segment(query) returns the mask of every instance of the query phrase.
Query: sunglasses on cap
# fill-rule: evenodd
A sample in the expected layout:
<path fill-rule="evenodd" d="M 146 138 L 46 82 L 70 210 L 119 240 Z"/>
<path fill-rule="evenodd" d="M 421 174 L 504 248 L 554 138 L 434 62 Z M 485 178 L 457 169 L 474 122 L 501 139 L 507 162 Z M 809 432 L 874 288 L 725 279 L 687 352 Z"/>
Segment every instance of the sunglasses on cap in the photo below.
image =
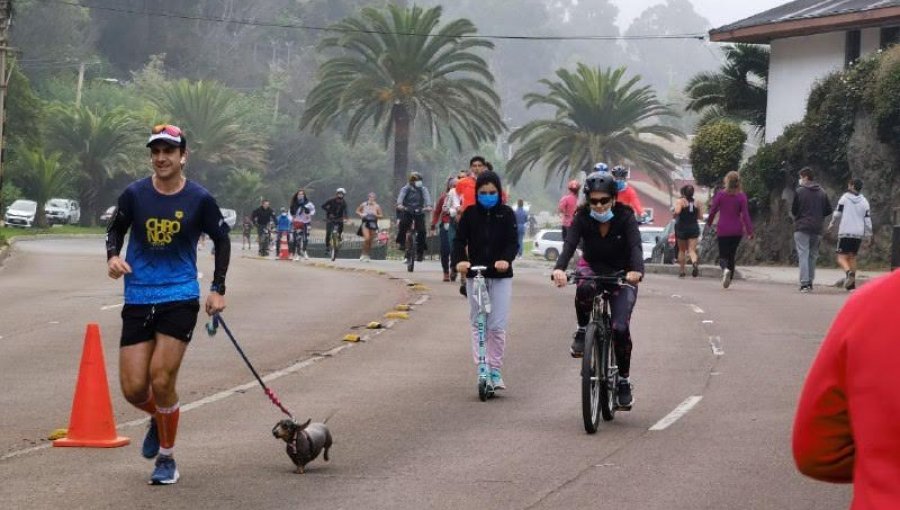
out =
<path fill-rule="evenodd" d="M 153 127 L 151 134 L 156 135 L 164 133 L 174 137 L 181 137 L 182 133 L 181 129 L 176 126 L 172 125 L 165 124 L 161 124 Z"/>
<path fill-rule="evenodd" d="M 594 198 L 589 199 L 589 203 L 593 206 L 600 205 L 606 205 L 610 203 L 613 199 L 613 197 L 604 197 L 596 199 Z"/>

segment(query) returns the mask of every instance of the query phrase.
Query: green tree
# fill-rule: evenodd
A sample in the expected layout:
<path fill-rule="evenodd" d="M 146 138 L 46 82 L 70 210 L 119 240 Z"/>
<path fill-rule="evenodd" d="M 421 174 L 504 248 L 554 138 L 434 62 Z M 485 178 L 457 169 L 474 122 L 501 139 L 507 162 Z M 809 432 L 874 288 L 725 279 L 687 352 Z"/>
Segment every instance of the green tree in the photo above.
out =
<path fill-rule="evenodd" d="M 702 185 L 712 187 L 720 183 L 728 171 L 738 170 L 742 159 L 744 143 L 747 139 L 747 135 L 737 124 L 727 121 L 721 121 L 703 126 L 691 144 L 690 160 L 693 166 L 693 172 L 697 182 Z"/>
<path fill-rule="evenodd" d="M 474 147 L 484 140 L 493 140 L 505 127 L 499 115 L 499 98 L 492 88 L 494 80 L 487 63 L 475 50 L 494 48 L 491 42 L 478 38 L 467 38 L 478 31 L 468 19 L 456 19 L 438 28 L 442 11 L 441 6 L 425 10 L 419 7 L 405 8 L 390 4 L 385 11 L 366 7 L 358 17 L 350 17 L 333 26 L 334 30 L 347 31 L 342 36 L 323 39 L 321 48 L 343 49 L 343 53 L 323 63 L 319 71 L 319 81 L 306 100 L 307 109 L 301 119 L 301 128 L 309 127 L 317 136 L 342 117 L 347 115 L 345 137 L 354 145 L 366 123 L 371 122 L 375 129 L 383 129 L 385 146 L 394 140 L 394 185 L 404 183 L 408 169 L 410 136 L 414 122 L 423 122 L 421 130 L 436 137 L 439 143 L 448 135 L 460 150 L 464 140 Z"/>
<path fill-rule="evenodd" d="M 56 105 L 51 109 L 48 131 L 48 141 L 54 149 L 66 155 L 76 172 L 75 185 L 82 209 L 81 224 L 92 226 L 96 224 L 99 210 L 99 198 L 105 193 L 110 179 L 117 174 L 134 168 L 138 150 L 142 145 L 136 135 L 140 131 L 133 118 L 126 110 L 116 109 L 105 112 L 96 112 L 86 107 L 77 108 L 69 105 Z"/>
<path fill-rule="evenodd" d="M 249 215 L 252 209 L 257 206 L 261 197 L 263 188 L 263 183 L 262 176 L 257 172 L 241 169 L 232 169 L 226 178 L 221 194 L 221 198 L 220 205 L 227 207 L 234 207 L 237 211 L 239 216 L 238 220 L 242 220 L 244 215 Z"/>
<path fill-rule="evenodd" d="M 562 69 L 556 72 L 559 81 L 543 80 L 539 81 L 551 91 L 547 94 L 532 93 L 525 96 L 528 106 L 548 106 L 556 110 L 554 118 L 532 121 L 511 134 L 510 143 L 521 143 L 507 165 L 507 174 L 513 183 L 518 182 L 526 171 L 541 163 L 545 166 L 547 183 L 555 176 L 565 179 L 602 161 L 612 164 L 629 162 L 647 170 L 652 175 L 667 183 L 669 179 L 668 171 L 674 164 L 672 155 L 662 148 L 647 140 L 648 135 L 670 140 L 682 134 L 678 129 L 658 123 L 660 118 L 675 116 L 674 112 L 659 102 L 649 86 L 640 86 L 641 77 L 625 79 L 626 68 L 603 70 L 580 64 L 575 73 Z"/>
<path fill-rule="evenodd" d="M 769 51 L 767 47 L 747 44 L 736 44 L 725 48 L 726 62 L 718 72 L 706 72 L 698 74 L 689 81 L 685 90 L 690 100 L 686 109 L 701 114 L 700 126 L 724 119 L 739 122 L 747 122 L 762 134 L 766 126 L 767 87 L 769 63 Z"/>
<path fill-rule="evenodd" d="M 60 163 L 61 154 L 57 153 L 48 155 L 41 149 L 24 150 L 19 155 L 13 176 L 15 181 L 29 198 L 38 204 L 35 219 L 36 226 L 40 228 L 48 228 L 48 223 L 44 206 L 50 198 L 62 196 L 68 193 L 72 178 L 71 171 Z"/>
<path fill-rule="evenodd" d="M 192 83 L 185 79 L 165 84 L 149 91 L 150 99 L 170 121 L 184 130 L 191 155 L 189 169 L 199 174 L 199 180 L 210 180 L 214 177 L 208 173 L 212 170 L 222 170 L 233 167 L 263 169 L 265 165 L 267 148 L 263 134 L 259 128 L 247 123 L 252 113 L 238 106 L 242 102 L 239 94 L 218 83 L 201 81 Z"/>

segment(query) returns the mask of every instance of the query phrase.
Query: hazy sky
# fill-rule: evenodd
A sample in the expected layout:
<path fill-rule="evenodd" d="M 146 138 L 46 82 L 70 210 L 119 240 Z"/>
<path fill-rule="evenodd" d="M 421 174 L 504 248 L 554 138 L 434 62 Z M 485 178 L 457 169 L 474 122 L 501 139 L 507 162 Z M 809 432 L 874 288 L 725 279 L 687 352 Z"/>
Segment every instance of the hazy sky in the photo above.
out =
<path fill-rule="evenodd" d="M 789 0 L 757 0 L 750 2 L 739 0 L 691 0 L 697 12 L 702 16 L 709 20 L 713 27 L 717 27 L 731 23 L 789 2 Z M 647 8 L 658 4 L 665 3 L 665 0 L 612 0 L 614 4 L 619 7 L 620 12 L 618 22 L 619 26 L 624 30 L 631 22 L 637 16 Z"/>

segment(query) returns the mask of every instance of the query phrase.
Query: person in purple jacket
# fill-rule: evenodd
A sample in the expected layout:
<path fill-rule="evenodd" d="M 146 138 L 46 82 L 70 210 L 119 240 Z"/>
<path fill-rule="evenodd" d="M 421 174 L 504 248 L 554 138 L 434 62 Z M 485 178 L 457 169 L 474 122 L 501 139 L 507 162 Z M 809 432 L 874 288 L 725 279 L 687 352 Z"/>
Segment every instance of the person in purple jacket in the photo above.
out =
<path fill-rule="evenodd" d="M 747 197 L 742 191 L 740 176 L 737 171 L 731 171 L 724 177 L 725 189 L 717 193 L 712 202 L 706 224 L 707 229 L 711 226 L 718 214 L 717 236 L 720 256 L 719 262 L 723 272 L 722 283 L 724 288 L 729 288 L 734 274 L 736 253 L 743 235 L 753 239 L 752 223 L 749 214 Z"/>

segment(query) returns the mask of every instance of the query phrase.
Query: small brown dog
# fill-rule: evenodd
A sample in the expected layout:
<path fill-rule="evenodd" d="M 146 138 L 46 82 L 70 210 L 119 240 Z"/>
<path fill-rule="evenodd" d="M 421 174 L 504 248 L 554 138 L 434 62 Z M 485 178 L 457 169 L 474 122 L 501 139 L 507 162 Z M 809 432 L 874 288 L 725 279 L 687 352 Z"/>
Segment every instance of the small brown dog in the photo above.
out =
<path fill-rule="evenodd" d="M 284 440 L 287 444 L 286 452 L 296 466 L 295 473 L 305 474 L 305 465 L 314 460 L 324 448 L 324 460 L 329 461 L 328 451 L 332 444 L 332 436 L 324 423 L 313 423 L 309 420 L 303 424 L 299 424 L 289 419 L 285 419 L 278 422 L 272 430 L 273 436 L 278 439 Z"/>

